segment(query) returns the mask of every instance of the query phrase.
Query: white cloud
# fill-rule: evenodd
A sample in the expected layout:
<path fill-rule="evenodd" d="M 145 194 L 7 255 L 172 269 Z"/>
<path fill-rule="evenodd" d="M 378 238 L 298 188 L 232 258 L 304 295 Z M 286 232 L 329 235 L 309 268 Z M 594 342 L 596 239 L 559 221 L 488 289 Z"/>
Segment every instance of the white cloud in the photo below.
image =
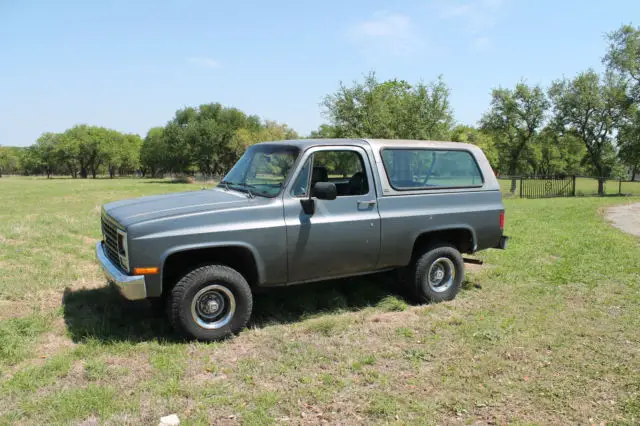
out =
<path fill-rule="evenodd" d="M 440 18 L 444 20 L 456 20 L 461 21 L 470 31 L 477 32 L 493 28 L 500 19 L 501 11 L 505 4 L 504 0 L 465 0 L 461 1 L 441 0 L 437 0 L 431 4 Z"/>
<path fill-rule="evenodd" d="M 193 64 L 210 68 L 219 68 L 221 64 L 217 61 L 211 58 L 205 57 L 191 57 L 187 59 L 189 60 L 188 61 Z"/>
<path fill-rule="evenodd" d="M 473 44 L 474 49 L 480 51 L 480 50 L 484 50 L 488 48 L 490 44 L 490 41 L 489 37 L 485 36 L 481 36 L 474 39 Z"/>
<path fill-rule="evenodd" d="M 457 5 L 452 5 L 448 3 L 445 5 L 439 6 L 441 17 L 462 16 L 467 15 L 471 13 L 473 9 L 473 5 L 472 3 Z"/>
<path fill-rule="evenodd" d="M 375 13 L 371 19 L 360 22 L 351 27 L 348 32 L 349 38 L 355 43 L 369 53 L 389 55 L 407 55 L 413 53 L 422 46 L 423 42 L 421 38 L 416 32 L 410 17 L 406 15 L 395 13 L 390 13 L 381 11 Z"/>

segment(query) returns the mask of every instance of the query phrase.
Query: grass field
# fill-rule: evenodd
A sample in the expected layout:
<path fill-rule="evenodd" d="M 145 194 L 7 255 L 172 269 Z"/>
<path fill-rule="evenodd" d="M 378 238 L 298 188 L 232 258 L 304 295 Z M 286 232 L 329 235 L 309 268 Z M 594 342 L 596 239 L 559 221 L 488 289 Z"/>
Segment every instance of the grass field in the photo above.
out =
<path fill-rule="evenodd" d="M 251 328 L 229 341 L 211 344 L 178 341 L 144 302 L 126 302 L 106 286 L 93 259 L 94 244 L 99 238 L 99 214 L 101 203 L 128 197 L 200 188 L 196 185 L 140 180 L 93 180 L 2 178 L 0 182 L 0 424 L 65 424 L 97 421 L 108 424 L 157 424 L 159 417 L 176 412 L 185 424 L 238 423 L 445 424 L 638 424 L 640 417 L 640 248 L 638 240 L 608 225 L 599 212 L 607 205 L 640 199 L 588 198 L 533 200 L 506 199 L 509 250 L 482 252 L 487 267 L 471 270 L 462 292 L 454 302 L 421 306 L 408 306 L 391 277 L 380 276 L 284 289 L 257 297 Z"/>

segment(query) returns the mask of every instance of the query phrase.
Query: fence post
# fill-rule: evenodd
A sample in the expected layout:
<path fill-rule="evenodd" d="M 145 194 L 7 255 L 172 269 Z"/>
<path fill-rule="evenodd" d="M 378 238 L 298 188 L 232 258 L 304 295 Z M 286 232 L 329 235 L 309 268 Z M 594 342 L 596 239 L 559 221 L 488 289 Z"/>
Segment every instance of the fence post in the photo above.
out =
<path fill-rule="evenodd" d="M 576 177 L 574 174 L 572 177 L 572 196 L 575 197 L 576 195 Z"/>
<path fill-rule="evenodd" d="M 521 175 L 520 180 L 520 186 L 519 190 L 520 194 L 519 197 L 522 198 L 523 194 L 523 178 Z"/>
<path fill-rule="evenodd" d="M 621 188 L 622 180 L 620 177 L 619 182 L 619 191 L 618 195 L 622 195 Z"/>

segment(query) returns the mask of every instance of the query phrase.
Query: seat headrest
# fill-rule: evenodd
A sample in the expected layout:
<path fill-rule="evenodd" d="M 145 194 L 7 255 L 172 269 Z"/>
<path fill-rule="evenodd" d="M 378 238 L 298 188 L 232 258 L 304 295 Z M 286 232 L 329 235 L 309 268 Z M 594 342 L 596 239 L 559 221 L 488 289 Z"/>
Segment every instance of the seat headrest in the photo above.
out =
<path fill-rule="evenodd" d="M 313 167 L 312 176 L 312 182 L 327 182 L 328 180 L 328 173 L 326 168 L 321 166 L 315 166 Z"/>

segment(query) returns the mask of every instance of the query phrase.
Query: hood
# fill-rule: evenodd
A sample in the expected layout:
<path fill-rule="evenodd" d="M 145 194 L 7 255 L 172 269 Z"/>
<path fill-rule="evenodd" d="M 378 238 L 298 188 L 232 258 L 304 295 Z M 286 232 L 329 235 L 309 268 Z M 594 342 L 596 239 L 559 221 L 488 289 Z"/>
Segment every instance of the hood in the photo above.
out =
<path fill-rule="evenodd" d="M 145 221 L 202 212 L 246 206 L 250 203 L 270 201 L 269 199 L 261 197 L 250 199 L 246 194 L 234 191 L 228 191 L 218 188 L 213 189 L 183 192 L 163 195 L 147 196 L 133 199 L 123 200 L 105 204 L 103 208 L 108 215 L 121 225 L 125 227 Z"/>

